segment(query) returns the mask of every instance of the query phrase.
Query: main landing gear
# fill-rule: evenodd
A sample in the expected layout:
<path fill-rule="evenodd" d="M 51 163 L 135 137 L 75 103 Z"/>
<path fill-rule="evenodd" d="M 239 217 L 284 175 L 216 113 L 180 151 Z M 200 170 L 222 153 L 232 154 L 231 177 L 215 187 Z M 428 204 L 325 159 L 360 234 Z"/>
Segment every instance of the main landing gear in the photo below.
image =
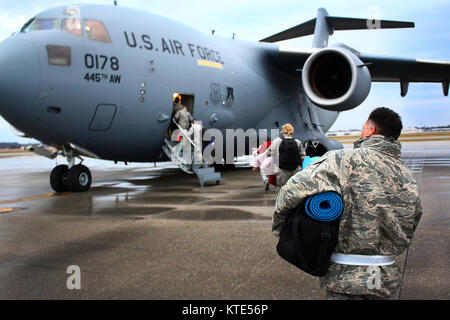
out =
<path fill-rule="evenodd" d="M 69 165 L 59 165 L 54 168 L 51 172 L 50 177 L 50 184 L 53 190 L 57 192 L 65 192 L 69 191 L 74 192 L 82 192 L 87 191 L 90 187 L 92 181 L 92 177 L 89 169 L 85 166 L 81 164 L 75 165 L 74 162 L 74 157 L 72 153 L 66 155 L 69 163 Z"/>

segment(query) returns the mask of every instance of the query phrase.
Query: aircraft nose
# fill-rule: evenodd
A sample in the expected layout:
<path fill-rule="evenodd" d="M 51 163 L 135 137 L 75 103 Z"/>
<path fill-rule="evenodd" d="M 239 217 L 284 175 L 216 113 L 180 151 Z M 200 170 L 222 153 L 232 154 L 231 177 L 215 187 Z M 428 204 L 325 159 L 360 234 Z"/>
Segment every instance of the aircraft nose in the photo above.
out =
<path fill-rule="evenodd" d="M 0 43 L 0 113 L 10 124 L 19 129 L 24 126 L 23 124 L 26 120 L 27 115 L 30 113 L 32 103 L 38 89 L 39 75 L 39 55 L 37 50 L 32 43 L 25 41 L 14 39 L 8 39 Z"/>

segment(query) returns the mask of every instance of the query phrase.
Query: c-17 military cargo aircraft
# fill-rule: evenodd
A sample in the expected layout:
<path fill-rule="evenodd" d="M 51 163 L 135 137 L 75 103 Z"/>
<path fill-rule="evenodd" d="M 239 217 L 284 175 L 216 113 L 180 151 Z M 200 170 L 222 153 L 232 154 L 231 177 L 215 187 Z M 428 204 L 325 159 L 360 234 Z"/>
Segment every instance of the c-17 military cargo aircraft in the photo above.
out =
<path fill-rule="evenodd" d="M 174 97 L 179 96 L 195 118 L 201 121 L 205 129 L 217 129 L 223 132 L 229 128 L 275 130 L 288 121 L 294 125 L 296 137 L 314 149 L 323 151 L 342 148 L 341 144 L 326 138 L 325 133 L 332 125 L 340 112 L 357 107 L 368 96 L 372 82 L 399 82 L 401 95 L 406 96 L 409 82 L 438 82 L 442 84 L 444 95 L 448 95 L 450 72 L 449 62 L 379 56 L 362 53 L 342 44 L 328 47 L 328 38 L 334 31 L 343 30 L 415 27 L 411 22 L 346 18 L 329 16 L 325 9 L 319 9 L 316 18 L 254 43 L 204 34 L 181 23 L 142 11 L 115 6 L 95 5 L 75 5 L 57 7 L 43 12 L 32 18 L 17 32 L 0 44 L 0 114 L 19 132 L 56 148 L 57 152 L 51 153 L 37 147 L 36 152 L 54 158 L 57 154 L 65 156 L 69 165 L 58 165 L 51 171 L 50 184 L 55 191 L 87 191 L 92 180 L 89 168 L 75 162 L 83 156 L 126 162 L 157 162 L 171 158 L 171 145 L 167 136 L 173 128 L 172 118 Z M 314 35 L 312 48 L 304 49 L 288 48 L 274 43 L 307 35 Z"/>

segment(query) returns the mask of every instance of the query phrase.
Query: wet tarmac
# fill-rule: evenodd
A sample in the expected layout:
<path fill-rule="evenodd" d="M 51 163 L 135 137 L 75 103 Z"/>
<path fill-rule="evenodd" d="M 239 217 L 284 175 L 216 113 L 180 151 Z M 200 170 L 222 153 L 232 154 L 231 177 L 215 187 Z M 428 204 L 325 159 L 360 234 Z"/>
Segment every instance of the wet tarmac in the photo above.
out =
<path fill-rule="evenodd" d="M 281 259 L 275 251 L 277 240 L 271 233 L 271 219 L 276 196 L 275 190 L 265 191 L 259 175 L 244 167 L 222 171 L 223 180 L 219 185 L 209 184 L 201 188 L 196 177 L 184 173 L 171 163 L 115 165 L 111 161 L 87 160 L 83 163 L 91 169 L 94 182 L 89 192 L 54 194 L 49 185 L 49 173 L 56 162 L 37 156 L 0 158 L 0 299 L 294 299 L 324 299 L 324 292 L 320 289 L 318 278 L 308 275 Z M 404 275 L 404 281 L 398 299 L 450 299 L 450 283 L 448 275 L 450 267 L 450 142 L 445 141 L 403 143 L 403 157 L 419 183 L 424 213 L 410 249 L 397 259 Z M 66 271 L 71 264 L 80 267 L 81 289 L 68 289 L 67 282 L 71 274 Z"/>

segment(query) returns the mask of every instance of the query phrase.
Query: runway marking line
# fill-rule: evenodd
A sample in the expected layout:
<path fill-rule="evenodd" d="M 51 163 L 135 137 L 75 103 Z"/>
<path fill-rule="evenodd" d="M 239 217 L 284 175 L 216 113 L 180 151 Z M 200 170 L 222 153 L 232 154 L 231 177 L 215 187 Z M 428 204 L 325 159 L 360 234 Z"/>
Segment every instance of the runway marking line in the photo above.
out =
<path fill-rule="evenodd" d="M 6 213 L 11 212 L 23 210 L 23 208 L 7 208 L 3 209 L 0 209 L 0 214 L 2 213 Z"/>
<path fill-rule="evenodd" d="M 0 205 L 2 204 L 6 204 L 18 202 L 33 200 L 41 199 L 54 196 L 57 195 L 64 195 L 71 194 L 68 192 L 61 192 L 59 193 L 49 193 L 42 195 L 23 198 L 11 200 L 0 201 Z"/>

